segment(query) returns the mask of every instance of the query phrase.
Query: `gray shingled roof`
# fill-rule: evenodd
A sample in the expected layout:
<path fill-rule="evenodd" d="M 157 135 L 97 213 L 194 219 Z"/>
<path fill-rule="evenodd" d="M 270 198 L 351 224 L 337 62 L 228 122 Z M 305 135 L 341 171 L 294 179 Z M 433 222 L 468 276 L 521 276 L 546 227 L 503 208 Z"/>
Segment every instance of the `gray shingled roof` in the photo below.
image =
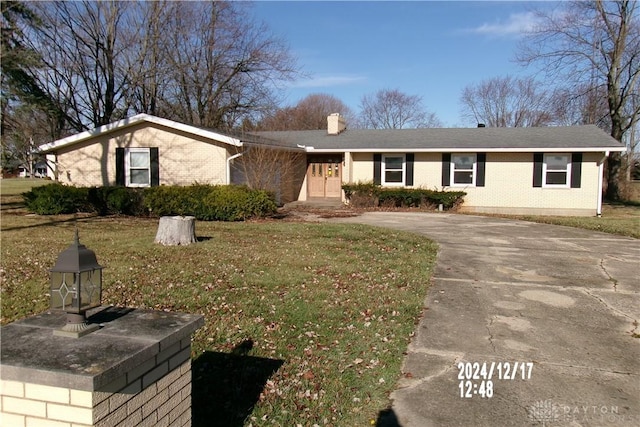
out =
<path fill-rule="evenodd" d="M 305 146 L 309 151 L 367 151 L 372 152 L 395 151 L 449 151 L 453 150 L 511 151 L 625 151 L 623 145 L 594 125 L 559 127 L 487 128 L 447 128 L 367 130 L 362 129 L 346 130 L 338 135 L 328 135 L 326 130 L 300 131 L 256 132 L 261 137 L 281 141 L 285 144 Z"/>

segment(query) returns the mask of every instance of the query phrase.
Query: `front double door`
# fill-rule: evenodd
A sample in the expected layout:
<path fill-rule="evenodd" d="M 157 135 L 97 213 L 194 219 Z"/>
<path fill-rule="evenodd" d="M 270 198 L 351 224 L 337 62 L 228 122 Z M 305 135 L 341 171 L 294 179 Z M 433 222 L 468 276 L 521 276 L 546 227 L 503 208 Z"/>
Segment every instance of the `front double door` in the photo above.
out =
<path fill-rule="evenodd" d="M 316 158 L 309 161 L 307 171 L 308 193 L 308 198 L 341 198 L 342 170 L 342 163 L 340 158 Z"/>

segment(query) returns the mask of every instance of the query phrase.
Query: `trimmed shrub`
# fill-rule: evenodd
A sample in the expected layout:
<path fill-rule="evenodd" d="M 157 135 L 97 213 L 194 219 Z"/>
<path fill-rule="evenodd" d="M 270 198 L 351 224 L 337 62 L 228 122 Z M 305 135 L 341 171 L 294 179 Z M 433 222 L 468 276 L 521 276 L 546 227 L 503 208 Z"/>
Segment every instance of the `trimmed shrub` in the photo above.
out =
<path fill-rule="evenodd" d="M 346 196 L 352 206 L 359 208 L 374 207 L 416 207 L 428 209 L 432 209 L 441 204 L 445 210 L 455 209 L 461 204 L 466 193 L 461 191 L 440 191 L 424 189 L 396 188 L 384 188 L 378 185 L 371 183 L 358 183 L 354 184 L 346 184 L 342 186 Z"/>
<path fill-rule="evenodd" d="M 188 187 L 174 186 L 163 186 L 140 189 L 121 187 L 97 187 L 91 188 L 67 186 L 57 183 L 34 188 L 23 195 L 27 208 L 32 212 L 45 215 L 65 214 L 79 212 L 96 212 L 100 215 L 117 214 L 142 216 L 150 214 L 157 217 L 170 215 L 193 216 L 200 220 L 238 221 L 256 217 L 263 217 L 273 214 L 277 208 L 273 195 L 263 190 L 252 190 L 244 186 L 216 186 L 196 184 Z"/>
<path fill-rule="evenodd" d="M 215 186 L 196 184 L 188 187 L 166 186 L 147 188 L 144 193 L 144 203 L 149 213 L 155 216 L 182 215 L 193 216 L 200 220 L 237 221 L 249 218 L 267 216 L 275 212 L 277 208 L 273 196 L 262 190 L 252 190 L 244 186 L 225 185 Z"/>
<path fill-rule="evenodd" d="M 94 187 L 88 189 L 88 201 L 91 206 L 99 215 L 118 214 L 122 215 L 141 216 L 145 214 L 141 189 L 122 187 L 119 186 L 115 187 Z"/>
<path fill-rule="evenodd" d="M 26 206 L 29 211 L 42 215 L 48 215 L 67 214 L 92 210 L 88 202 L 88 189 L 80 187 L 67 186 L 57 183 L 32 188 L 30 191 L 23 193 L 23 198 Z"/>
<path fill-rule="evenodd" d="M 194 203 L 189 203 L 187 196 L 187 190 L 176 186 L 161 186 L 157 187 L 152 187 L 144 189 L 144 208 L 153 216 L 186 215 L 191 215 L 196 216 L 194 211 L 188 208 L 194 209 Z"/>
<path fill-rule="evenodd" d="M 345 195 L 351 206 L 355 208 L 374 208 L 379 206 L 379 200 L 378 196 L 380 187 L 372 183 L 357 183 L 355 184 L 345 184 L 341 187 L 345 191 Z"/>

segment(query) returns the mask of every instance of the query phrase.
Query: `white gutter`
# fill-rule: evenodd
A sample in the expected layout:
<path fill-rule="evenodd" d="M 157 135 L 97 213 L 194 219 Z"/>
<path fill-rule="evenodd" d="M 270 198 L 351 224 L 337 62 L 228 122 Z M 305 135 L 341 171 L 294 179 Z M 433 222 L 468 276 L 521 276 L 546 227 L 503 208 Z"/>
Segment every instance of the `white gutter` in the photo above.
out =
<path fill-rule="evenodd" d="M 231 156 L 227 158 L 226 173 L 226 184 L 229 185 L 231 184 L 231 161 L 242 156 L 242 155 L 246 153 L 246 151 L 244 151 Z"/>
<path fill-rule="evenodd" d="M 510 148 L 498 147 L 486 148 L 480 147 L 459 147 L 413 148 L 366 148 L 362 149 L 346 148 L 338 148 L 318 149 L 312 146 L 304 146 L 306 152 L 327 153 L 349 152 L 364 153 L 404 153 L 408 152 L 421 153 L 466 152 L 488 152 L 511 153 L 522 153 L 543 152 L 547 153 L 556 152 L 562 153 L 575 152 L 588 152 L 617 151 L 622 152 L 626 151 L 626 147 L 543 147 L 533 148 L 529 147 L 521 148 Z"/>
<path fill-rule="evenodd" d="M 598 217 L 602 217 L 603 187 L 603 174 L 604 168 L 603 168 L 605 160 L 609 157 L 609 151 L 605 151 L 604 157 L 600 161 L 598 165 L 598 188 L 597 207 L 597 211 L 596 213 Z"/>

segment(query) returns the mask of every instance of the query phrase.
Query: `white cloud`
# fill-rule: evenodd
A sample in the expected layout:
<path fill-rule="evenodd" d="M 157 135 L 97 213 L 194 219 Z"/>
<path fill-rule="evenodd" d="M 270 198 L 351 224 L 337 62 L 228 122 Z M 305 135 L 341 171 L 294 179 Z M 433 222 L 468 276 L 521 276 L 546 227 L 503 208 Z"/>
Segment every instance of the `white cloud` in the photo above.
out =
<path fill-rule="evenodd" d="M 302 80 L 299 80 L 288 85 L 293 88 L 320 88 L 327 87 L 342 86 L 361 82 L 366 80 L 366 77 L 362 76 L 346 76 L 337 75 L 333 76 L 320 76 Z"/>
<path fill-rule="evenodd" d="M 499 21 L 496 23 L 485 23 L 477 27 L 467 30 L 467 32 L 484 35 L 495 36 L 501 36 L 518 35 L 533 30 L 537 24 L 537 19 L 534 13 L 529 12 L 511 14 L 507 20 L 503 22 Z"/>

